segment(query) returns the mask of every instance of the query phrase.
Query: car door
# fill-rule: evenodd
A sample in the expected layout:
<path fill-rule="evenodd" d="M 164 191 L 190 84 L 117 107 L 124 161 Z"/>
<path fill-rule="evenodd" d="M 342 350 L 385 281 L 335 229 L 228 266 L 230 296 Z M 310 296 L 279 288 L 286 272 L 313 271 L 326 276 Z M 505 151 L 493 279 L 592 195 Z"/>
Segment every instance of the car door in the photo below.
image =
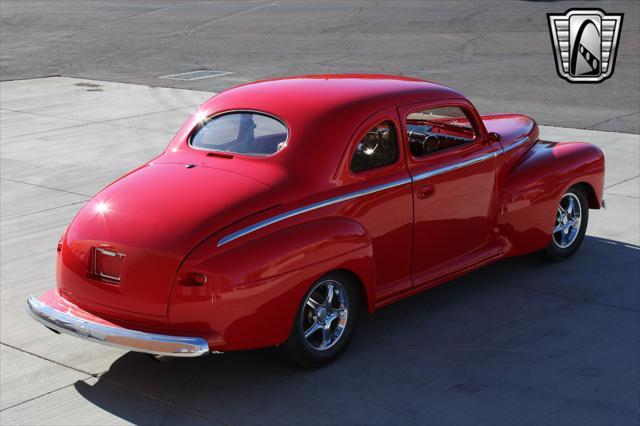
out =
<path fill-rule="evenodd" d="M 414 286 L 423 286 L 441 277 L 471 266 L 487 258 L 499 255 L 500 251 L 493 231 L 495 220 L 498 197 L 496 189 L 496 155 L 501 149 L 499 143 L 490 141 L 475 109 L 465 100 L 449 100 L 444 101 L 402 106 L 399 111 L 403 124 L 408 169 L 411 176 L 414 206 L 414 229 L 411 270 Z"/>
<path fill-rule="evenodd" d="M 360 125 L 347 149 L 340 175 L 341 186 L 353 188 L 348 191 L 359 191 L 382 187 L 389 187 L 364 197 L 358 197 L 349 203 L 347 209 L 348 215 L 364 226 L 371 241 L 375 265 L 376 299 L 381 300 L 410 289 L 412 285 L 410 268 L 413 226 L 413 205 L 411 181 L 406 167 L 403 138 L 396 107 L 392 107 L 379 112 L 369 117 Z"/>

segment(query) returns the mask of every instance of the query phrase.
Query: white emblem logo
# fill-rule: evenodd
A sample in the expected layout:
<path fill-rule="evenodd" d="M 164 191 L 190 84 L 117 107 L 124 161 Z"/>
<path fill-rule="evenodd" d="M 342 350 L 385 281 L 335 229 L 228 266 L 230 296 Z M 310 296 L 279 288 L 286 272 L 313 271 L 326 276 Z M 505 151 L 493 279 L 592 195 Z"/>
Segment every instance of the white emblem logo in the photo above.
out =
<path fill-rule="evenodd" d="M 550 35 L 555 53 L 556 66 L 559 76 L 573 83 L 598 83 L 610 77 L 613 73 L 623 17 L 623 14 L 606 14 L 600 9 L 570 9 L 564 14 L 548 14 Z"/>

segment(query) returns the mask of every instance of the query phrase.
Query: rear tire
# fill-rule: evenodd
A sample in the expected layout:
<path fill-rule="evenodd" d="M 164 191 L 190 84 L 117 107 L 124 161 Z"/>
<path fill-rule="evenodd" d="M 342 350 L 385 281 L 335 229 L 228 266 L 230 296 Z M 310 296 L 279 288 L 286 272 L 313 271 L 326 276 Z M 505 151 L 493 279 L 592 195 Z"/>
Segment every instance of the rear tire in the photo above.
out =
<path fill-rule="evenodd" d="M 589 213 L 587 194 L 581 186 L 577 185 L 570 188 L 563 196 L 556 210 L 556 218 L 552 232 L 551 243 L 541 252 L 547 259 L 553 261 L 561 261 L 573 255 L 578 249 L 583 241 L 587 226 Z"/>
<path fill-rule="evenodd" d="M 360 294 L 356 285 L 348 275 L 340 272 L 331 272 L 320 279 L 306 292 L 296 315 L 290 336 L 282 347 L 290 360 L 305 368 L 317 368 L 328 364 L 338 358 L 348 345 L 353 334 L 360 304 Z"/>

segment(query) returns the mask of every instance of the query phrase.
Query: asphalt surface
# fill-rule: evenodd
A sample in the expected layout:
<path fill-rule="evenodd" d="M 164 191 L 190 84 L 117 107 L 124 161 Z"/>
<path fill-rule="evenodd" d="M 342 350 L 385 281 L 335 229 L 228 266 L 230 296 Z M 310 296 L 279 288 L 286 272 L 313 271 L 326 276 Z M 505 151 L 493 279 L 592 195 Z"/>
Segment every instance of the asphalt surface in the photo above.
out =
<path fill-rule="evenodd" d="M 213 91 L 218 91 L 243 82 L 276 76 L 315 73 L 373 72 L 416 76 L 446 84 L 466 94 L 483 113 L 518 112 L 532 116 L 544 125 L 640 133 L 640 1 L 601 2 L 529 1 L 335 1 L 294 2 L 290 1 L 97 1 L 19 1 L 3 0 L 0 4 L 2 38 L 0 76 L 3 81 L 56 75 Z M 547 12 L 562 13 L 572 7 L 598 7 L 610 13 L 625 13 L 618 56 L 613 77 L 600 85 L 573 85 L 557 77 L 547 24 Z M 210 69 L 233 73 L 226 76 L 189 82 L 175 82 L 157 77 L 201 69 Z"/>
<path fill-rule="evenodd" d="M 296 2 L 35 1 L 0 1 L 0 424 L 104 424 L 329 425 L 334 424 L 496 426 L 559 424 L 567 426 L 640 424 L 640 116 L 639 2 Z M 371 72 L 415 75 L 454 86 L 470 97 L 482 113 L 515 111 L 532 115 L 542 124 L 541 137 L 553 141 L 585 140 L 601 146 L 607 158 L 606 187 L 607 211 L 591 211 L 587 236 L 578 254 L 568 261 L 549 265 L 530 255 L 504 261 L 360 319 L 355 340 L 339 362 L 318 371 L 303 371 L 283 361 L 274 350 L 247 351 L 197 359 L 163 359 L 159 362 L 145 356 L 53 334 L 28 317 L 23 306 L 28 294 L 40 294 L 54 286 L 56 242 L 74 215 L 91 196 L 114 179 L 160 153 L 187 115 L 214 92 L 245 81 L 280 75 L 324 72 Z M 613 78 L 599 85 L 570 85 L 556 76 L 546 23 L 546 12 L 562 12 L 575 5 L 625 13 L 620 52 Z M 232 74 L 182 83 L 157 77 L 199 69 L 215 69 Z"/>

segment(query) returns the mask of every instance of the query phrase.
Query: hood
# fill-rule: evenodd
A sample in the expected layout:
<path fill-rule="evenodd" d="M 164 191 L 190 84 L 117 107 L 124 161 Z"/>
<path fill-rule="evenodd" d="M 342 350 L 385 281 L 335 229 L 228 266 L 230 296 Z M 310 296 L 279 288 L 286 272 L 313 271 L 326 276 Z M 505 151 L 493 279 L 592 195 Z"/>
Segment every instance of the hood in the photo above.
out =
<path fill-rule="evenodd" d="M 116 181 L 98 194 L 80 211 L 66 232 L 58 267 L 58 282 L 61 289 L 79 302 L 102 305 L 132 312 L 162 316 L 166 315 L 169 293 L 177 270 L 184 257 L 200 242 L 223 227 L 250 215 L 280 204 L 280 199 L 270 187 L 253 179 L 227 171 L 203 166 L 188 167 L 183 164 L 154 164 L 150 163 Z"/>

